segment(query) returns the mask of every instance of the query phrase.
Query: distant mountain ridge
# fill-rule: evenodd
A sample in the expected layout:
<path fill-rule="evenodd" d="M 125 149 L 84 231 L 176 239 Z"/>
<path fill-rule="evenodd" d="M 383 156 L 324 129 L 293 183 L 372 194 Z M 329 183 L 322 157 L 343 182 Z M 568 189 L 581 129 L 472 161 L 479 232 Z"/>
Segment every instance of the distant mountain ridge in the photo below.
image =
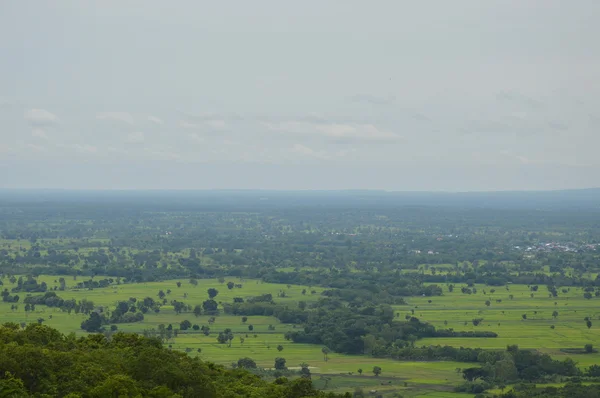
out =
<path fill-rule="evenodd" d="M 208 208 L 254 209 L 274 207 L 286 208 L 291 207 L 373 208 L 382 207 L 431 206 L 439 207 L 536 209 L 545 210 L 570 209 L 600 209 L 600 188 L 547 191 L 506 191 L 484 192 L 417 192 L 356 190 L 334 191 L 283 191 L 261 190 L 149 190 L 114 191 L 102 190 L 32 190 L 0 189 L 0 205 L 22 205 L 47 202 L 82 203 L 103 205 L 118 204 L 126 204 L 155 207 Z"/>

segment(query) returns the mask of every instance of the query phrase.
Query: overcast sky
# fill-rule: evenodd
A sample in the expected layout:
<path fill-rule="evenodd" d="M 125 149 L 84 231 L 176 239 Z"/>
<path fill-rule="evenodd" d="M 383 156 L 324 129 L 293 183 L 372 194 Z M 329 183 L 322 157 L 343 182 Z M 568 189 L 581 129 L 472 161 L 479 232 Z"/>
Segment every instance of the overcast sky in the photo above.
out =
<path fill-rule="evenodd" d="M 19 1 L 0 1 L 0 188 L 186 189 L 240 188 L 249 189 L 318 189 L 465 190 L 552 189 L 600 186 L 600 0 L 312 1 L 108 1 Z"/>

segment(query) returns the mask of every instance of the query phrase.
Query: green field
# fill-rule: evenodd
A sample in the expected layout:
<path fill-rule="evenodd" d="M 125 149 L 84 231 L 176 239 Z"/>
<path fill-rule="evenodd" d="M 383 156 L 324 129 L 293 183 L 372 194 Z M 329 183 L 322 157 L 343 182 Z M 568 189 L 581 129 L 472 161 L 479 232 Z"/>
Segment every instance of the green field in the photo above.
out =
<path fill-rule="evenodd" d="M 452 328 L 457 331 L 468 330 L 492 331 L 498 333 L 498 338 L 429 338 L 418 341 L 416 345 L 449 345 L 475 348 L 498 349 L 505 349 L 507 345 L 517 344 L 522 348 L 537 349 L 560 359 L 568 356 L 560 351 L 560 348 L 580 348 L 589 343 L 600 348 L 600 308 L 597 303 L 598 298 L 584 299 L 582 289 L 572 288 L 566 293 L 559 292 L 559 297 L 549 297 L 545 286 L 539 286 L 538 292 L 532 292 L 529 287 L 522 285 L 512 285 L 492 288 L 484 285 L 476 285 L 477 294 L 463 294 L 458 284 L 451 293 L 445 285 L 443 297 L 414 297 L 406 299 L 410 306 L 397 306 L 396 310 L 400 312 L 402 316 L 413 308 L 417 317 L 439 328 Z M 570 356 L 582 366 L 600 363 L 600 353 Z M 586 316 L 592 319 L 592 327 L 588 329 L 585 320 Z M 473 326 L 472 319 L 484 319 L 478 326 Z M 551 314 L 555 311 L 559 312 L 555 320 Z M 522 314 L 527 314 L 527 319 L 523 319 Z M 489 307 L 484 303 L 490 301 Z"/>
<path fill-rule="evenodd" d="M 361 356 L 350 356 L 331 353 L 325 362 L 320 346 L 307 344 L 294 344 L 284 339 L 284 332 L 295 329 L 293 324 L 282 324 L 274 317 L 252 316 L 244 323 L 240 316 L 220 315 L 211 327 L 211 334 L 207 336 L 197 332 L 180 332 L 179 336 L 167 342 L 174 349 L 185 350 L 206 360 L 229 366 L 241 357 L 252 357 L 260 367 L 271 368 L 276 357 L 286 357 L 288 367 L 295 367 L 304 362 L 310 365 L 316 385 L 334 391 L 348 391 L 358 386 L 367 389 L 376 389 L 382 393 L 400 393 L 405 396 L 441 398 L 471 396 L 451 392 L 453 386 L 463 381 L 455 369 L 464 367 L 466 363 L 398 361 Z M 595 306 L 596 301 L 583 298 L 583 291 L 575 288 L 555 298 L 550 298 L 545 288 L 541 286 L 532 299 L 528 286 L 511 285 L 508 289 L 498 286 L 492 294 L 490 287 L 476 286 L 477 294 L 463 294 L 457 285 L 452 293 L 444 285 L 444 296 L 407 298 L 408 305 L 396 306 L 401 319 L 413 309 L 415 316 L 440 328 L 452 328 L 456 330 L 482 330 L 498 332 L 498 338 L 431 338 L 417 341 L 416 345 L 446 345 L 504 350 L 508 344 L 517 344 L 523 348 L 535 348 L 562 359 L 570 355 L 561 352 L 560 348 L 581 348 L 589 342 L 600 348 L 600 336 L 598 332 L 600 309 Z M 230 277 L 224 284 L 214 279 L 200 280 L 195 287 L 184 279 L 178 289 L 176 280 L 138 284 L 123 284 L 91 290 L 72 288 L 78 281 L 69 276 L 66 290 L 58 293 L 61 297 L 92 300 L 95 304 L 113 308 L 118 301 L 131 298 L 156 297 L 159 290 L 172 290 L 166 298 L 196 305 L 207 299 L 207 289 L 212 287 L 219 290 L 217 302 L 231 302 L 234 297 L 249 297 L 271 292 L 277 302 L 294 306 L 301 300 L 309 302 L 319 299 L 322 289 L 305 286 L 264 283 L 256 280 L 241 280 Z M 79 324 L 88 317 L 81 314 L 69 313 L 39 305 L 35 312 L 26 314 L 22 302 L 17 310 L 11 310 L 11 304 L 1 302 L 0 307 L 3 322 L 33 322 L 42 317 L 45 323 L 66 333 L 72 332 L 83 334 Z M 119 330 L 141 333 L 144 329 L 155 328 L 160 324 L 172 324 L 176 329 L 181 321 L 188 319 L 194 324 L 208 325 L 208 316 L 195 317 L 192 313 L 177 314 L 166 304 L 157 315 L 149 311 L 142 323 L 118 324 Z M 216 343 L 216 333 L 230 327 L 236 335 L 231 347 Z M 583 355 L 571 355 L 582 367 L 600 362 L 600 353 Z M 51 289 L 57 284 L 58 276 L 40 276 L 37 280 L 46 282 Z M 378 379 L 370 373 L 373 366 L 381 366 L 384 372 Z M 242 288 L 228 289 L 225 283 L 230 280 L 242 284 Z M 594 325 L 589 330 L 583 319 L 589 315 Z M 473 318 L 484 318 L 479 326 L 473 326 Z M 560 313 L 556 319 L 551 316 L 554 309 Z M 11 287 L 9 280 L 4 279 L 5 287 Z M 361 377 L 357 372 L 360 367 L 365 371 Z M 255 328 L 251 333 L 247 328 L 250 324 Z M 278 345 L 284 346 L 280 353 L 277 349 Z M 486 299 L 491 301 L 489 308 L 485 303 Z M 527 314 L 527 320 L 522 320 L 522 314 Z M 284 291 L 286 297 L 277 297 Z"/>
<path fill-rule="evenodd" d="M 276 357 L 284 357 L 287 361 L 287 366 L 293 368 L 304 362 L 309 364 L 316 383 L 324 377 L 332 378 L 327 383 L 327 389 L 338 391 L 347 391 L 357 386 L 378 386 L 380 391 L 397 391 L 400 387 L 405 395 L 416 389 L 422 392 L 424 387 L 448 391 L 462 379 L 455 369 L 465 365 L 457 362 L 417 362 L 375 358 L 368 356 L 353 356 L 330 353 L 326 362 L 321 351 L 322 346 L 307 344 L 295 344 L 284 339 L 285 332 L 294 329 L 294 325 L 281 323 L 274 317 L 252 316 L 244 323 L 239 316 L 219 315 L 211 327 L 211 334 L 206 336 L 199 332 L 182 332 L 175 338 L 165 343 L 175 349 L 190 351 L 190 355 L 198 355 L 205 360 L 228 366 L 242 357 L 252 357 L 260 367 L 271 368 Z M 231 302 L 234 297 L 250 297 L 271 292 L 278 303 L 289 303 L 292 307 L 302 300 L 309 302 L 319 299 L 322 289 L 306 286 L 264 283 L 260 281 L 229 278 L 224 284 L 214 279 L 199 279 L 197 287 L 184 280 L 172 280 L 139 284 L 124 284 L 90 290 L 73 288 L 81 279 L 75 280 L 69 276 L 66 291 L 56 291 L 63 299 L 92 300 L 95 304 L 113 308 L 118 301 L 135 297 L 139 299 L 149 296 L 156 298 L 159 290 L 172 290 L 167 296 L 168 300 L 177 300 L 196 305 L 207 299 L 207 288 L 216 288 L 219 292 L 215 300 L 219 302 Z M 23 310 L 24 304 L 20 303 L 17 310 L 11 310 L 11 303 L 0 302 L 0 312 L 3 322 L 34 322 L 43 317 L 45 324 L 67 333 L 86 334 L 79 326 L 88 316 L 83 314 L 67 313 L 55 308 L 36 306 L 35 313 L 27 313 Z M 186 319 L 195 324 L 208 326 L 209 315 L 196 317 L 191 313 L 176 314 L 171 306 L 165 304 L 157 315 L 151 312 L 145 314 L 143 323 L 118 324 L 119 330 L 141 333 L 144 329 L 155 328 L 160 324 L 172 324 L 177 329 L 180 322 Z M 236 337 L 230 347 L 216 343 L 216 334 L 226 328 L 231 328 Z M 58 276 L 42 275 L 37 280 L 46 282 L 50 288 L 58 285 Z M 371 372 L 374 366 L 379 366 L 384 370 L 380 378 L 375 378 Z M 231 281 L 242 284 L 242 288 L 227 289 L 226 282 Z M 9 280 L 4 279 L 5 287 L 11 287 Z M 357 372 L 360 367 L 365 371 L 361 377 Z M 276 297 L 283 290 L 287 297 Z M 247 329 L 250 324 L 254 327 L 252 333 Z M 284 346 L 280 353 L 277 349 L 278 345 Z M 177 288 L 177 281 L 182 282 L 181 288 Z M 269 325 L 273 325 L 276 330 L 269 330 Z M 381 386 L 381 380 L 385 380 L 386 386 Z M 303 289 L 307 290 L 306 295 L 301 294 Z M 245 338 L 243 344 L 239 337 Z"/>

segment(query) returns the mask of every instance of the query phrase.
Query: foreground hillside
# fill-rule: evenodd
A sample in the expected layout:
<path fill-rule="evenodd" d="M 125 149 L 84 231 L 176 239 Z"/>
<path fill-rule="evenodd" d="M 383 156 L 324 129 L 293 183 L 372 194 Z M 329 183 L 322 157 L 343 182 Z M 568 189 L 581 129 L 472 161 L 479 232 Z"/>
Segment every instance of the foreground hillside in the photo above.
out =
<path fill-rule="evenodd" d="M 196 397 L 206 398 L 235 397 L 271 397 L 275 398 L 326 397 L 337 397 L 334 393 L 324 394 L 313 389 L 310 379 L 301 377 L 291 381 L 284 377 L 277 378 L 272 384 L 244 370 L 227 370 L 211 363 L 206 363 L 182 353 L 164 348 L 158 339 L 145 338 L 135 334 L 115 333 L 109 341 L 104 335 L 90 335 L 86 337 L 65 336 L 56 330 L 44 325 L 32 324 L 23 328 L 15 324 L 7 323 L 0 327 L 0 397 L 107 397 L 151 397 L 155 398 Z"/>

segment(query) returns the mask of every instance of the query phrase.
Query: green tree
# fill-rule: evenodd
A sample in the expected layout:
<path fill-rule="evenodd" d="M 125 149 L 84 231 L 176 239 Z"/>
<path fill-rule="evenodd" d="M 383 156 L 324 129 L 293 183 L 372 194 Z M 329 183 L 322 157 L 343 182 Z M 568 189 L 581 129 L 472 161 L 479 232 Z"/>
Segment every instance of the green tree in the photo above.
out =
<path fill-rule="evenodd" d="M 195 317 L 198 317 L 202 315 L 202 306 L 200 305 L 195 305 L 193 312 Z"/>
<path fill-rule="evenodd" d="M 281 357 L 277 357 L 275 360 L 274 367 L 277 370 L 285 370 L 287 369 L 286 365 L 286 361 L 285 359 Z"/>
<path fill-rule="evenodd" d="M 3 378 L 0 381 L 0 398 L 15 398 L 28 397 L 29 395 L 26 389 L 22 380 L 13 376 L 10 372 L 6 371 Z"/>
<path fill-rule="evenodd" d="M 377 378 L 381 373 L 382 371 L 382 368 L 378 366 L 374 366 L 373 371 L 372 371 Z"/>
<path fill-rule="evenodd" d="M 216 314 L 218 314 L 218 304 L 216 301 L 212 300 L 208 300 L 204 301 L 202 306 L 205 314 L 211 315 Z"/>
<path fill-rule="evenodd" d="M 131 377 L 123 374 L 117 374 L 109 376 L 98 386 L 91 390 L 90 396 L 99 398 L 110 397 L 136 397 L 141 396 L 140 391 L 135 382 Z"/>
<path fill-rule="evenodd" d="M 240 358 L 237 362 L 237 366 L 240 368 L 252 369 L 256 369 L 258 367 L 257 366 L 256 362 L 252 359 L 248 357 L 244 357 L 246 358 Z"/>
<path fill-rule="evenodd" d="M 191 326 L 192 328 L 192 324 L 189 320 L 185 320 L 180 323 L 180 330 L 184 330 L 182 331 L 188 330 Z"/>
<path fill-rule="evenodd" d="M 308 364 L 303 362 L 303 363 L 300 364 L 300 371 L 301 377 L 309 379 L 311 379 L 311 373 Z"/>
<path fill-rule="evenodd" d="M 328 360 L 328 356 L 331 351 L 328 347 L 323 347 L 322 350 L 321 350 L 324 356 L 324 361 L 327 362 Z"/>

